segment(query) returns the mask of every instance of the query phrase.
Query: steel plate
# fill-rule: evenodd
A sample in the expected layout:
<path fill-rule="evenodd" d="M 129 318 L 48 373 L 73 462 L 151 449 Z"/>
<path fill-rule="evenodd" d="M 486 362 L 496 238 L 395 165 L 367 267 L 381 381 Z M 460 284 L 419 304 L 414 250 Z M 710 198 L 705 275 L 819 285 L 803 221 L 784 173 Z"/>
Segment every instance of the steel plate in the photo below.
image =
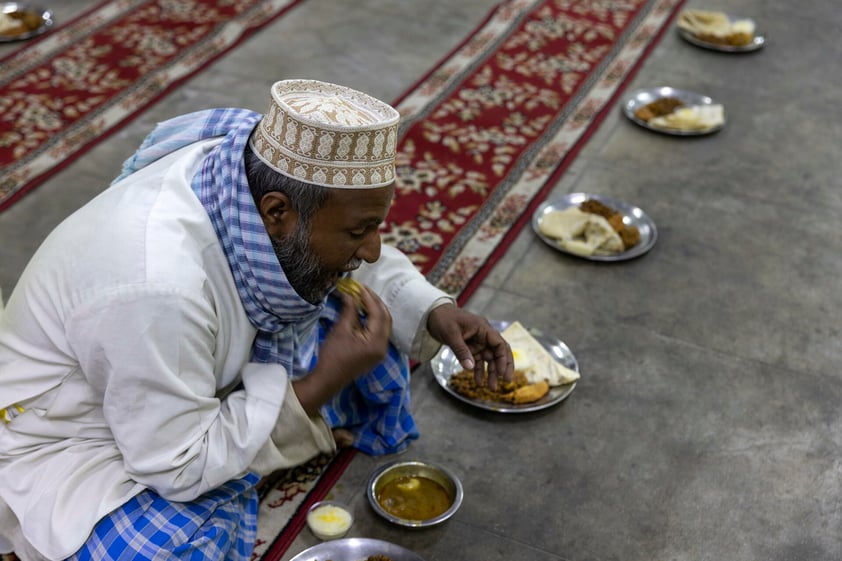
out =
<path fill-rule="evenodd" d="M 431 361 L 431 366 L 436 380 L 445 391 L 456 398 L 466 403 L 481 409 L 503 413 L 526 413 L 545 409 L 558 404 L 568 397 L 576 387 L 578 382 L 552 387 L 546 396 L 537 401 L 523 404 L 511 404 L 499 402 L 472 399 L 458 393 L 450 387 L 449 382 L 451 376 L 463 370 L 456 357 L 450 349 L 445 345 Z M 537 330 L 526 327 L 531 335 L 561 364 L 575 371 L 579 371 L 577 360 L 566 344 L 555 338 L 547 336 Z M 500 332 L 505 329 L 512 323 L 508 321 L 489 320 L 492 326 Z"/>
<path fill-rule="evenodd" d="M 424 561 L 424 559 L 411 551 L 398 545 L 385 541 L 367 538 L 346 538 L 337 540 L 327 541 L 311 547 L 295 556 L 289 561 L 364 561 L 367 557 L 377 555 L 384 555 L 395 561 Z"/>
<path fill-rule="evenodd" d="M 710 50 L 731 53 L 745 53 L 757 51 L 765 46 L 766 42 L 766 37 L 755 32 L 751 43 L 739 46 L 718 44 L 705 41 L 687 30 L 680 27 L 676 27 L 677 31 L 681 38 L 696 46 Z M 729 15 L 730 20 L 745 19 Z"/>
<path fill-rule="evenodd" d="M 543 202 L 533 214 L 532 221 L 533 230 L 540 239 L 555 249 L 568 254 L 588 260 L 614 262 L 636 258 L 650 251 L 655 244 L 658 235 L 655 223 L 642 209 L 620 200 L 600 195 L 588 193 L 572 193 Z M 609 206 L 623 215 L 625 224 L 636 227 L 640 233 L 640 240 L 638 244 L 627 250 L 616 254 L 584 256 L 570 252 L 556 240 L 541 233 L 540 228 L 541 219 L 547 213 L 560 210 L 579 205 L 589 199 L 595 199 Z"/>
<path fill-rule="evenodd" d="M 43 33 L 53 25 L 52 13 L 48 10 L 32 5 L 24 3 L 8 2 L 0 3 L 0 13 L 9 14 L 24 12 L 33 14 L 40 19 L 40 25 L 34 29 L 22 33 L 14 34 L 0 34 L 0 43 L 5 42 L 19 41 L 29 39 Z"/>
<path fill-rule="evenodd" d="M 638 118 L 635 114 L 636 110 L 660 98 L 671 97 L 677 98 L 689 106 L 718 104 L 712 98 L 701 94 L 666 86 L 637 90 L 631 94 L 623 105 L 623 112 L 630 120 L 639 125 L 650 130 L 666 134 L 678 136 L 696 136 L 710 134 L 720 130 L 726 122 L 706 129 L 688 130 L 660 127 Z"/>

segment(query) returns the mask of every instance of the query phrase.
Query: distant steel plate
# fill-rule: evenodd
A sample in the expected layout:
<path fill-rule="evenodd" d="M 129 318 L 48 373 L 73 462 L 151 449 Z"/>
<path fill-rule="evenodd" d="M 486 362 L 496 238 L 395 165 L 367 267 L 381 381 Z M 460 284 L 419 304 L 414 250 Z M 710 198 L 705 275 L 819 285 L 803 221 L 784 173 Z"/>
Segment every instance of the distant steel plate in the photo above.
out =
<path fill-rule="evenodd" d="M 716 51 L 734 53 L 743 53 L 756 51 L 764 47 L 766 43 L 765 36 L 755 32 L 751 43 L 739 46 L 718 44 L 705 41 L 687 30 L 680 27 L 676 27 L 679 34 L 686 41 L 696 46 L 707 49 Z M 746 19 L 729 15 L 728 17 L 733 21 L 739 19 Z"/>
<path fill-rule="evenodd" d="M 411 551 L 393 543 L 369 538 L 345 538 L 324 542 L 313 546 L 293 557 L 290 561 L 364 561 L 368 556 L 383 555 L 395 561 L 424 561 L 424 559 Z"/>
<path fill-rule="evenodd" d="M 572 193 L 543 202 L 533 214 L 532 221 L 533 230 L 540 239 L 557 250 L 585 259 L 596 261 L 621 261 L 630 259 L 646 254 L 654 245 L 658 236 L 655 222 L 641 209 L 620 200 L 600 195 L 587 193 Z M 627 250 L 616 254 L 583 256 L 567 251 L 565 247 L 555 239 L 546 236 L 540 232 L 540 224 L 543 216 L 550 212 L 563 210 L 573 206 L 577 207 L 587 199 L 594 199 L 609 206 L 623 215 L 623 220 L 626 225 L 636 227 L 640 233 L 640 240 L 638 244 Z"/>
<path fill-rule="evenodd" d="M 710 97 L 693 92 L 665 86 L 637 90 L 631 94 L 623 106 L 623 112 L 633 122 L 645 128 L 666 134 L 681 136 L 695 136 L 709 134 L 720 130 L 725 123 L 705 129 L 693 130 L 688 130 L 660 127 L 638 118 L 635 114 L 636 110 L 658 99 L 669 97 L 677 98 L 689 106 L 712 105 L 717 103 Z"/>
<path fill-rule="evenodd" d="M 449 381 L 452 376 L 463 370 L 456 357 L 446 345 L 431 361 L 431 366 L 436 380 L 445 391 L 460 400 L 473 406 L 487 410 L 504 413 L 523 413 L 541 410 L 556 405 L 568 397 L 576 387 L 577 382 L 551 387 L 547 395 L 535 402 L 522 404 L 512 404 L 472 399 L 458 393 L 450 387 Z M 530 333 L 558 362 L 567 367 L 578 372 L 578 362 L 568 347 L 560 340 L 546 336 L 537 330 L 526 327 Z M 491 326 L 500 331 L 505 329 L 512 323 L 508 321 L 490 320 Z"/>
<path fill-rule="evenodd" d="M 8 34 L 0 33 L 0 42 L 9 42 L 29 39 L 38 35 L 44 32 L 53 25 L 52 15 L 51 11 L 24 3 L 4 2 L 0 4 L 0 13 L 9 15 L 16 14 L 30 14 L 37 23 L 37 26 L 29 28 L 27 31 L 15 34 Z"/>

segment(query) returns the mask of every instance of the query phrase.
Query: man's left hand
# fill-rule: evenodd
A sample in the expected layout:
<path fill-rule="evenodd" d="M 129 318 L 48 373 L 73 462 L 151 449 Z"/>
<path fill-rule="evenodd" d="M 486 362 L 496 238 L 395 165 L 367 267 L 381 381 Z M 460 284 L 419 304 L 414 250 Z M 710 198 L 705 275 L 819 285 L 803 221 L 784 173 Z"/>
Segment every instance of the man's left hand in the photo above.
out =
<path fill-rule="evenodd" d="M 492 390 L 496 390 L 500 379 L 508 382 L 512 380 L 514 369 L 512 352 L 510 347 L 497 330 L 492 327 L 486 319 L 466 311 L 452 304 L 447 304 L 434 308 L 429 315 L 427 325 L 429 333 L 438 341 L 450 347 L 464 369 L 473 371 L 477 384 L 482 384 L 486 370 L 488 374 L 488 385 Z"/>

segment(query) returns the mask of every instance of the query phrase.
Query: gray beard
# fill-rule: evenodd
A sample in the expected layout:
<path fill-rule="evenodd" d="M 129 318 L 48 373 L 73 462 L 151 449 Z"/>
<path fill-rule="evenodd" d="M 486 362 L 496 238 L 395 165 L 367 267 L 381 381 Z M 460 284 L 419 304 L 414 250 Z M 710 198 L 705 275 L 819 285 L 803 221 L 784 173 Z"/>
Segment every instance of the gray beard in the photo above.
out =
<path fill-rule="evenodd" d="M 309 248 L 309 226 L 299 223 L 293 233 L 294 234 L 277 239 L 271 237 L 271 242 L 279 262 L 291 286 L 303 299 L 312 304 L 317 304 L 324 300 L 331 288 L 330 282 L 333 274 L 325 269 L 320 263 L 316 255 Z"/>

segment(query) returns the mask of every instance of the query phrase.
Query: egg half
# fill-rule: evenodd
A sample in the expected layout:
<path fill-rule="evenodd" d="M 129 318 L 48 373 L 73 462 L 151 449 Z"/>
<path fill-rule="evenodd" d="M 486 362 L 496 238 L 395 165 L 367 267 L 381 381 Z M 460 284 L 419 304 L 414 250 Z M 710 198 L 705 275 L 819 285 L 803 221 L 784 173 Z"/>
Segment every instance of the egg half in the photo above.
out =
<path fill-rule="evenodd" d="M 534 363 L 530 356 L 530 353 L 521 348 L 513 347 L 512 351 L 514 362 L 514 369 L 525 373 L 531 371 L 534 367 Z"/>

